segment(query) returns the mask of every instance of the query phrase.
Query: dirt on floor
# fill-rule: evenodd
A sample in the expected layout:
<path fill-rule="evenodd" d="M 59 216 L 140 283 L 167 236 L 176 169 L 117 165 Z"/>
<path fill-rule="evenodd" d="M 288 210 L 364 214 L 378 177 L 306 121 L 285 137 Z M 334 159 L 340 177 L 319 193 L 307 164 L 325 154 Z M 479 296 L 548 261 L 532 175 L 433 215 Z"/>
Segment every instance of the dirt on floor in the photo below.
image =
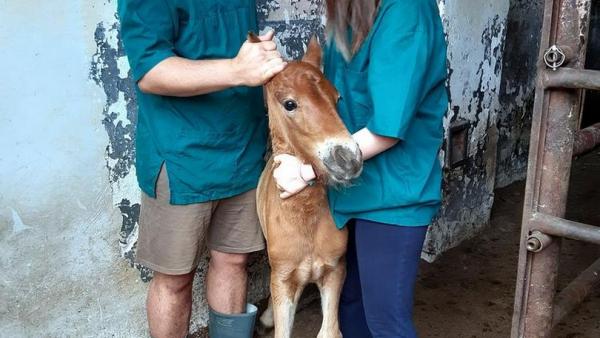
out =
<path fill-rule="evenodd" d="M 421 338 L 433 337 L 454 338 L 509 338 L 512 317 L 524 187 L 524 181 L 496 191 L 495 200 L 490 226 L 476 237 L 447 252 L 433 264 L 422 262 L 415 298 L 415 321 Z M 600 152 L 596 151 L 577 160 L 572 171 L 567 215 L 568 219 L 600 226 Z M 581 306 L 556 327 L 552 337 L 561 338 L 600 337 L 600 288 L 596 288 Z M 600 256 L 600 247 L 593 245 L 564 239 L 559 270 L 559 290 L 563 288 L 582 271 Z M 297 314 L 293 338 L 315 338 L 321 324 L 320 301 L 316 299 Z"/>

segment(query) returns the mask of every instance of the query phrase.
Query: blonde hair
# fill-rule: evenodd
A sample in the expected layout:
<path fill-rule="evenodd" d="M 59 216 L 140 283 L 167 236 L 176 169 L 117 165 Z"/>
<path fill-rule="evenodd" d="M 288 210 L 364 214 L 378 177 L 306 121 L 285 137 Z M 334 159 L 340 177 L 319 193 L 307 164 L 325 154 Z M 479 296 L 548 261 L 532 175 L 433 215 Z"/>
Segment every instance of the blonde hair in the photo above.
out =
<path fill-rule="evenodd" d="M 327 24 L 326 28 L 329 41 L 335 40 L 338 49 L 347 61 L 357 52 L 364 41 L 373 25 L 376 16 L 380 1 L 378 0 L 326 0 L 327 18 Z M 351 41 L 349 41 L 348 30 L 350 28 L 352 32 Z"/>

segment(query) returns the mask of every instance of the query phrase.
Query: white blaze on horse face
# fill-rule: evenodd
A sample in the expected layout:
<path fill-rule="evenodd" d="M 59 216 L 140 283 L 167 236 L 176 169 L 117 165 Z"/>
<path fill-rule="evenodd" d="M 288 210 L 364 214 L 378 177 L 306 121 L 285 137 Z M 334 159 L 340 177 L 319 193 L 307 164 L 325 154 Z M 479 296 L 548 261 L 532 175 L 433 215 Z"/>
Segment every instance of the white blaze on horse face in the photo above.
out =
<path fill-rule="evenodd" d="M 337 146 L 341 146 L 346 148 L 356 155 L 359 151 L 358 144 L 351 139 L 345 138 L 346 139 L 330 138 L 325 141 L 321 143 L 317 144 L 316 149 L 317 156 L 322 162 L 330 155 L 332 150 Z"/>

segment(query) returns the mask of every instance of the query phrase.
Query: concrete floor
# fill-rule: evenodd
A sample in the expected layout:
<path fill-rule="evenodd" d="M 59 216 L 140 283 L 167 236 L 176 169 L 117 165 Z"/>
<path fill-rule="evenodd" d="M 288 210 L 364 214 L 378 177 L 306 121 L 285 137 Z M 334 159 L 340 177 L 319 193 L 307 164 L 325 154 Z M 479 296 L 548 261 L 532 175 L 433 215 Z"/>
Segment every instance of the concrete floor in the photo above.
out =
<path fill-rule="evenodd" d="M 491 223 L 486 232 L 446 253 L 432 265 L 422 261 L 420 277 L 417 283 L 415 310 L 415 321 L 421 338 L 433 337 L 456 338 L 509 338 L 513 306 L 513 300 L 517 265 L 518 243 L 522 210 L 524 182 L 497 190 Z M 577 160 L 573 169 L 567 219 L 600 225 L 600 152 L 596 151 Z M 583 304 L 555 329 L 553 337 L 559 338 L 600 337 L 600 288 L 597 288 Z M 600 256 L 600 247 L 588 244 L 564 240 L 560 267 L 559 289 L 563 288 L 580 272 Z M 321 318 L 319 299 L 311 303 L 297 314 L 293 338 L 314 338 L 319 330 Z"/>

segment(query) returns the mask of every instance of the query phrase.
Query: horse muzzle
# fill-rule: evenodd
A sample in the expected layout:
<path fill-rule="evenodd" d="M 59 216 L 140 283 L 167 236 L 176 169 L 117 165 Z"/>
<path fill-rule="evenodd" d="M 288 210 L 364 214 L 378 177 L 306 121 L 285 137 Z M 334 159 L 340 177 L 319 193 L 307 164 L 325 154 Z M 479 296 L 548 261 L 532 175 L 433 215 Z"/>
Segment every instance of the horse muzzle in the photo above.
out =
<path fill-rule="evenodd" d="M 326 169 L 330 179 L 335 184 L 349 184 L 351 180 L 355 179 L 361 174 L 363 166 L 362 154 L 357 144 L 355 143 L 348 144 L 336 144 L 329 147 L 322 157 L 323 164 Z"/>

